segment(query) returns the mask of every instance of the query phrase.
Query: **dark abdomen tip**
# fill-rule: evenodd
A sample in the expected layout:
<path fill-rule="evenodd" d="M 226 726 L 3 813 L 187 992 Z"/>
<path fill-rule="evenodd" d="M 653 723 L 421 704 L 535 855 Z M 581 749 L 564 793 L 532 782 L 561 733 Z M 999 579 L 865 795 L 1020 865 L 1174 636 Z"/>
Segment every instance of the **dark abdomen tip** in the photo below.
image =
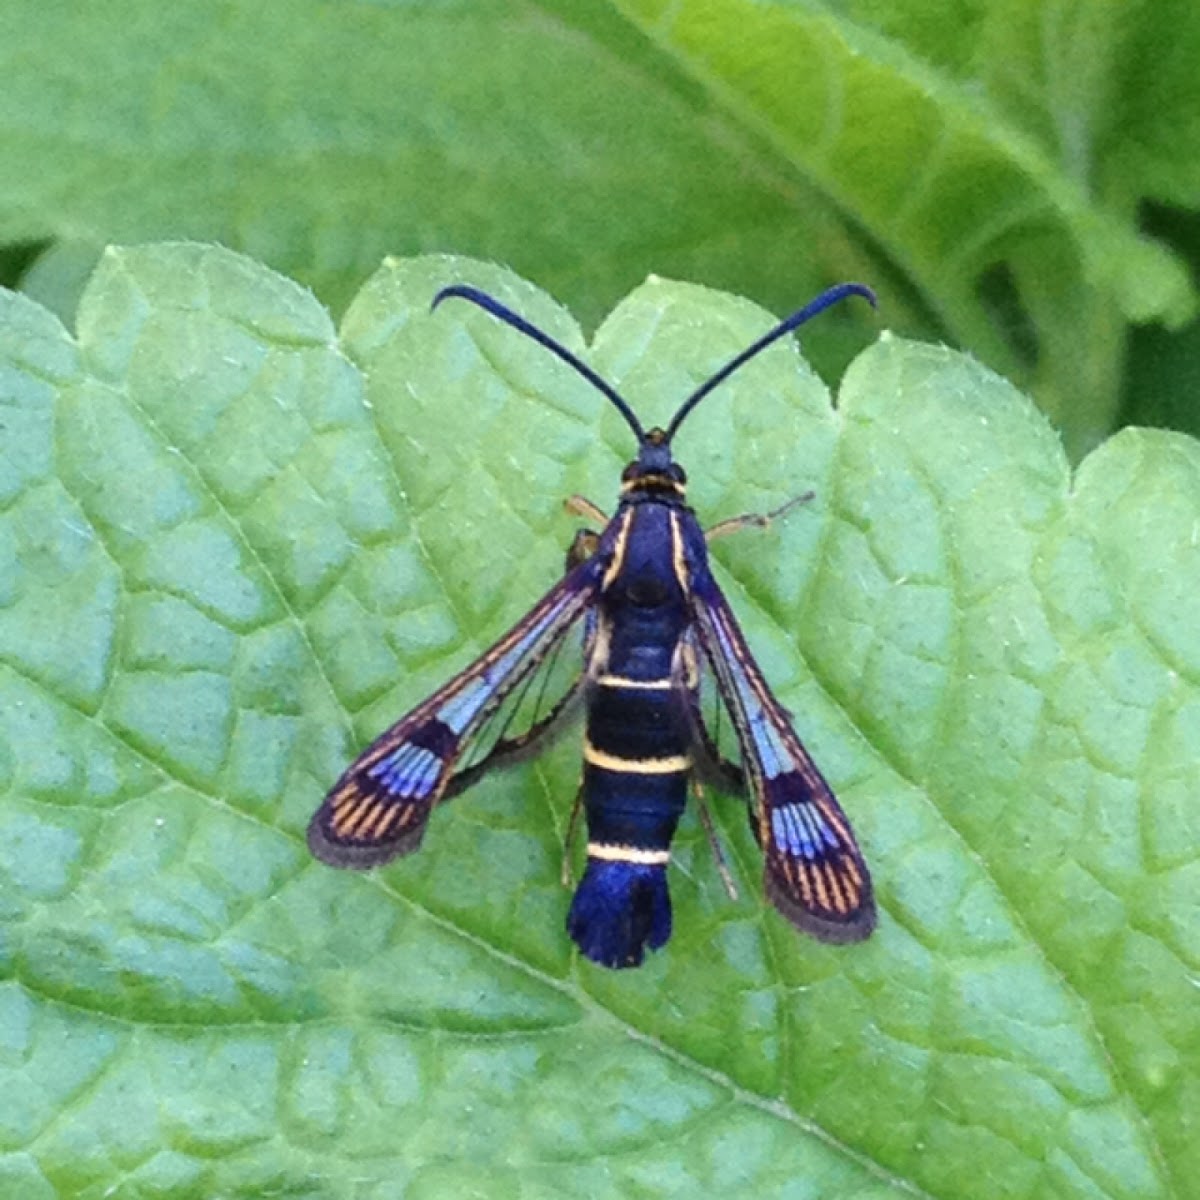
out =
<path fill-rule="evenodd" d="M 568 933 L 588 959 L 610 968 L 636 967 L 643 962 L 646 949 L 658 949 L 670 939 L 672 918 L 665 865 L 648 865 L 591 858 L 575 894 L 567 921 Z"/>

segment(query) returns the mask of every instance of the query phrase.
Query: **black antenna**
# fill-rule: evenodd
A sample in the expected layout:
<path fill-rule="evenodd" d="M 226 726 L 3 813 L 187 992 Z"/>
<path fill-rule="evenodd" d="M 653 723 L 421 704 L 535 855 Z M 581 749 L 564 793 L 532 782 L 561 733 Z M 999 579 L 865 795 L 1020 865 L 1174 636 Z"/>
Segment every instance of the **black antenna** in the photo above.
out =
<path fill-rule="evenodd" d="M 435 310 L 446 298 L 456 297 L 470 301 L 540 344 L 568 364 L 608 398 L 623 416 L 642 445 L 648 437 L 640 421 L 629 405 L 611 385 L 571 351 L 487 293 L 468 285 L 452 285 L 439 290 L 430 307 Z M 850 282 L 831 287 L 785 319 L 722 367 L 684 401 L 675 414 L 666 430 L 664 441 L 669 443 L 683 421 L 704 397 L 747 362 L 773 343 L 831 306 L 852 295 L 862 296 L 877 308 L 877 297 L 867 285 Z"/>
<path fill-rule="evenodd" d="M 456 297 L 469 300 L 540 344 L 572 367 L 608 398 L 615 405 L 632 429 L 640 445 L 646 441 L 646 433 L 635 413 L 617 391 L 571 351 L 487 293 L 468 285 L 451 285 L 439 291 L 432 302 L 431 309 L 435 309 L 447 298 Z"/>
<path fill-rule="evenodd" d="M 727 363 L 686 399 L 677 411 L 666 430 L 665 440 L 669 443 L 683 421 L 702 399 L 744 364 L 774 342 L 831 306 L 852 295 L 858 295 L 868 300 L 873 307 L 877 307 L 877 300 L 873 291 L 865 285 L 851 282 L 831 287 L 784 320 Z"/>

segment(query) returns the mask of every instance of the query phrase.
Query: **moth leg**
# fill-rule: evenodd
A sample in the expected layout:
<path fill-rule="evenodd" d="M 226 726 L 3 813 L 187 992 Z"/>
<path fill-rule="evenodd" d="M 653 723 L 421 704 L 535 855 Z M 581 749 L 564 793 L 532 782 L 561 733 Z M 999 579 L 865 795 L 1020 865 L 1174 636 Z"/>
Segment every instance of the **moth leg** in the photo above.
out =
<path fill-rule="evenodd" d="M 582 809 L 584 785 L 582 774 L 575 797 L 564 839 L 564 845 L 560 876 L 562 885 L 565 889 L 571 889 L 574 883 L 571 865 L 571 852 L 580 813 Z"/>
<path fill-rule="evenodd" d="M 574 568 L 594 555 L 599 545 L 600 535 L 592 530 L 584 528 L 577 530 L 566 554 L 566 571 L 570 572 Z M 573 494 L 564 501 L 564 507 L 570 513 L 593 521 L 602 526 L 609 524 L 609 518 L 598 506 L 581 495 Z"/>
<path fill-rule="evenodd" d="M 570 572 L 574 568 L 594 555 L 599 545 L 600 535 L 590 529 L 585 528 L 577 530 L 566 554 L 566 571 Z M 609 519 L 597 505 L 580 495 L 574 494 L 563 503 L 568 512 L 596 522 L 602 526 L 607 525 Z"/>
<path fill-rule="evenodd" d="M 567 512 L 573 515 L 582 517 L 602 526 L 607 525 L 610 519 L 597 505 L 581 495 L 573 494 L 564 501 L 564 506 Z"/>
<path fill-rule="evenodd" d="M 589 529 L 577 529 L 566 554 L 565 568 L 568 573 L 581 563 L 587 561 L 595 554 L 600 542 L 600 535 Z"/>
<path fill-rule="evenodd" d="M 704 532 L 706 541 L 710 543 L 718 538 L 734 533 L 746 528 L 767 529 L 773 522 L 782 518 L 794 508 L 814 498 L 815 493 L 811 490 L 788 501 L 779 507 L 765 514 L 751 513 L 743 514 L 722 520 Z"/>
<path fill-rule="evenodd" d="M 717 869 L 730 900 L 736 902 L 739 898 L 739 893 L 730 871 L 709 810 L 705 802 L 703 786 L 698 778 L 693 775 L 692 784 L 701 822 L 707 836 Z"/>

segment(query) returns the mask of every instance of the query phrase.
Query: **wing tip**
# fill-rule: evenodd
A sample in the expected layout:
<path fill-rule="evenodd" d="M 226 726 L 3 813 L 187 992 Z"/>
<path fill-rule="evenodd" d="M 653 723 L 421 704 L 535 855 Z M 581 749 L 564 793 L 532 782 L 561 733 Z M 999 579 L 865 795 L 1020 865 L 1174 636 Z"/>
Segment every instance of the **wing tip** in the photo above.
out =
<path fill-rule="evenodd" d="M 838 945 L 851 944 L 868 940 L 877 925 L 877 910 L 869 882 L 857 907 L 844 918 L 833 918 L 818 914 L 798 903 L 795 897 L 774 879 L 769 872 L 764 875 L 764 892 L 777 911 L 795 927 L 824 943 Z"/>
<path fill-rule="evenodd" d="M 332 838 L 325 828 L 323 807 L 315 814 L 308 827 L 306 837 L 308 848 L 314 857 L 326 865 L 342 869 L 367 870 L 384 865 L 393 859 L 415 852 L 419 847 L 424 831 L 423 825 L 411 830 L 403 837 L 382 843 L 349 843 Z"/>

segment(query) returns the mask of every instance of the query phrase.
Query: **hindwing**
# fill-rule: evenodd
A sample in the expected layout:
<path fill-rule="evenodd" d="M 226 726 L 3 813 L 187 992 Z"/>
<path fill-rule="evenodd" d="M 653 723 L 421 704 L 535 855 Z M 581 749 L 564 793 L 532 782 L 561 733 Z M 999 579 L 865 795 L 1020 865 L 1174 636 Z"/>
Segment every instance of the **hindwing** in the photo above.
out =
<path fill-rule="evenodd" d="M 764 888 L 769 899 L 790 922 L 826 942 L 851 942 L 868 937 L 876 922 L 871 880 L 848 819 L 795 732 L 787 712 L 771 692 L 751 654 L 734 614 L 706 566 L 693 574 L 692 593 L 696 637 L 716 680 L 738 736 L 741 772 L 750 797 L 752 825 L 764 854 Z"/>

